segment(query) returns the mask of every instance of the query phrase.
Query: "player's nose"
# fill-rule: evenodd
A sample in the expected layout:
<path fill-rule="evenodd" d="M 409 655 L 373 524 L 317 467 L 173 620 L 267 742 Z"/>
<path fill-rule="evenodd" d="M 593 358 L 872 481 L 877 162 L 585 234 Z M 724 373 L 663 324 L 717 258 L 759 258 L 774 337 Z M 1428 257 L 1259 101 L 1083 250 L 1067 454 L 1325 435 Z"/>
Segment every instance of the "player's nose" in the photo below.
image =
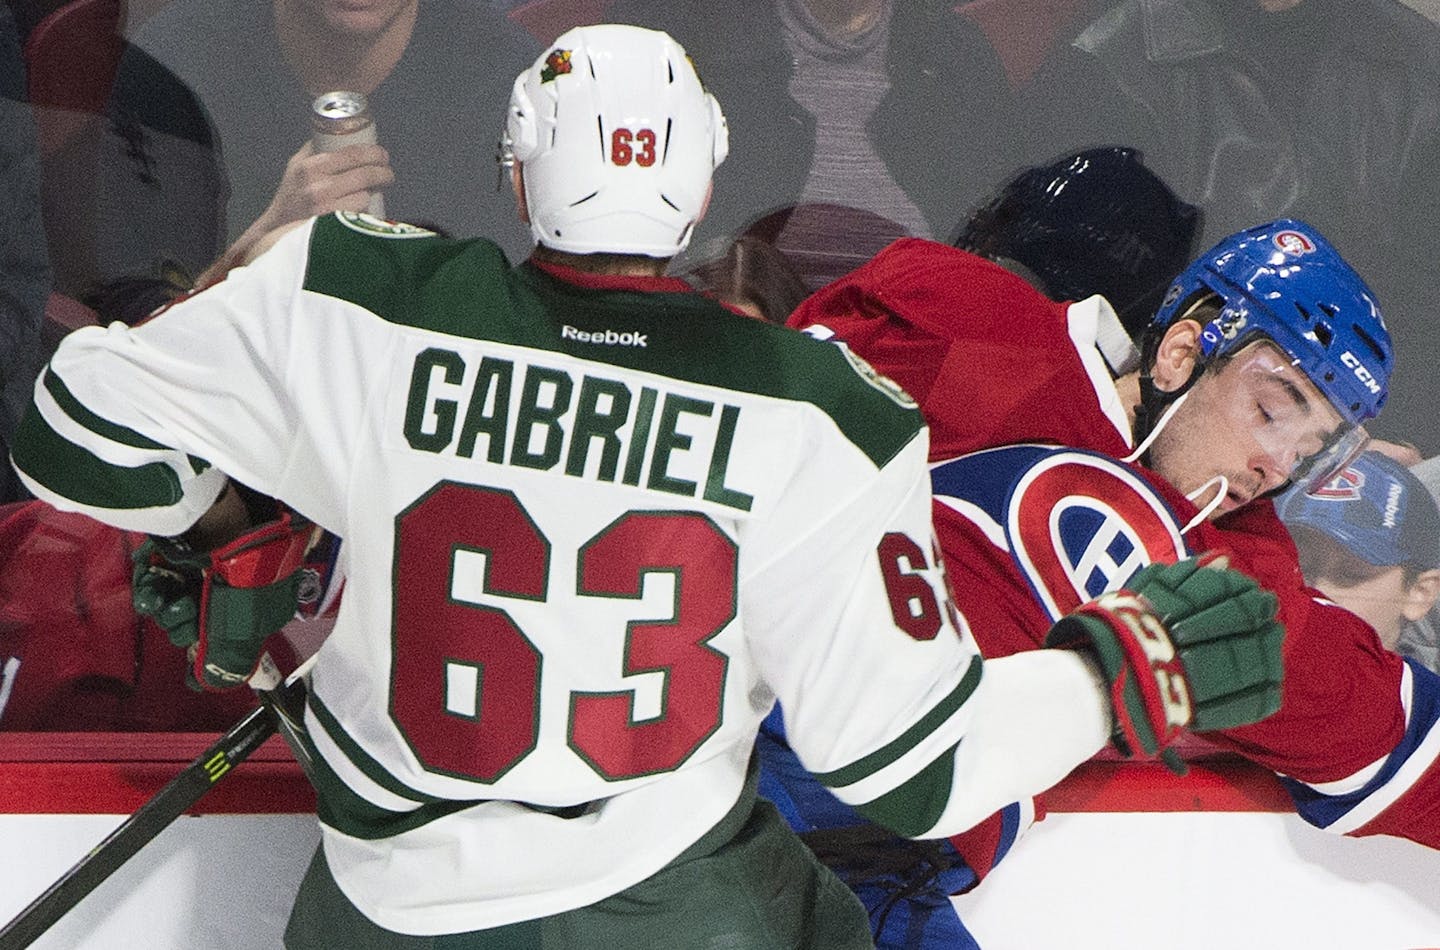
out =
<path fill-rule="evenodd" d="M 1280 487 L 1288 481 L 1297 461 L 1297 455 L 1292 451 L 1285 451 L 1277 458 L 1275 454 L 1263 451 L 1256 454 L 1252 459 L 1250 468 L 1258 483 L 1255 488 L 1252 497 L 1263 494 Z"/>

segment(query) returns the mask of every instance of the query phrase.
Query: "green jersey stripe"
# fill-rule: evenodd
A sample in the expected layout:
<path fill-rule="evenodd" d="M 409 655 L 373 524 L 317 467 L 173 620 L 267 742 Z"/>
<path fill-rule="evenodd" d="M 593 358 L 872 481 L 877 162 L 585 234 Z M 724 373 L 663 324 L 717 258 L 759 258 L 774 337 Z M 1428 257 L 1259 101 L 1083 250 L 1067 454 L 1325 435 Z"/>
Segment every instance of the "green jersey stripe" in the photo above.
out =
<path fill-rule="evenodd" d="M 854 806 L 856 811 L 868 819 L 905 837 L 919 837 L 934 827 L 948 804 L 952 790 L 957 744 L 948 749 L 917 774 L 901 785 L 871 802 Z"/>
<path fill-rule="evenodd" d="M 935 731 L 939 725 L 959 710 L 974 692 L 980 682 L 983 662 L 979 656 L 975 656 L 957 687 L 900 736 L 880 749 L 845 767 L 826 773 L 816 773 L 815 777 L 828 788 L 839 788 L 855 784 L 892 764 Z"/>
<path fill-rule="evenodd" d="M 364 840 L 381 840 L 418 828 L 432 821 L 480 803 L 475 800 L 446 800 L 413 790 L 400 783 L 351 739 L 332 713 L 312 691 L 307 698 L 309 707 L 328 736 L 354 765 L 379 786 L 400 797 L 424 802 L 411 811 L 399 812 L 374 804 L 356 793 L 329 765 L 318 752 L 312 755 L 314 766 L 313 778 L 317 793 L 317 815 L 326 825 L 349 836 Z"/>
<path fill-rule="evenodd" d="M 317 791 L 317 817 L 326 825 L 348 836 L 364 840 L 386 839 L 422 826 L 433 820 L 474 805 L 471 801 L 446 801 L 427 804 L 408 812 L 397 812 L 377 806 L 356 794 L 329 766 L 321 756 L 315 755 L 312 776 Z"/>
<path fill-rule="evenodd" d="M 401 240 L 357 232 L 332 215 L 316 221 L 303 289 L 353 303 L 393 324 L 556 353 L 722 389 L 812 405 L 825 414 L 878 468 L 893 458 L 922 428 L 923 420 L 909 397 L 842 347 L 734 313 L 698 293 L 598 290 L 574 286 L 528 264 L 511 267 L 498 247 L 486 241 L 425 238 Z"/>
<path fill-rule="evenodd" d="M 52 428 L 37 408 L 32 406 L 17 428 L 12 450 L 16 466 L 32 479 L 50 491 L 79 505 L 98 509 L 127 510 L 170 507 L 184 498 L 180 480 L 174 469 L 163 462 L 153 462 L 131 467 L 118 465 L 103 461 L 86 448 L 71 441 Z"/>
<path fill-rule="evenodd" d="M 47 369 L 42 376 L 42 384 L 54 399 L 56 404 L 69 418 L 90 431 L 108 440 L 136 448 L 163 451 L 168 451 L 168 447 L 128 428 L 109 421 L 91 411 L 80 402 L 52 369 Z"/>
<path fill-rule="evenodd" d="M 325 705 L 315 693 L 311 692 L 309 696 L 310 708 L 329 737 L 352 764 L 374 783 L 393 795 L 425 804 L 433 804 L 444 800 L 438 797 L 422 793 L 403 784 L 366 752 L 346 731 L 335 715 Z"/>

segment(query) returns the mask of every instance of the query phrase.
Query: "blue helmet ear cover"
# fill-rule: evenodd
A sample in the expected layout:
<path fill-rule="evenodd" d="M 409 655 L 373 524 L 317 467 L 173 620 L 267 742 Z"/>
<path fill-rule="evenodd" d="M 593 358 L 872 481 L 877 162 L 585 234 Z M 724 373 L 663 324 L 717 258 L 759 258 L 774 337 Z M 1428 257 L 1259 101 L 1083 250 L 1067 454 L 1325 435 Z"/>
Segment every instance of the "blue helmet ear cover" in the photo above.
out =
<path fill-rule="evenodd" d="M 1204 326 L 1200 337 L 1204 362 L 1233 352 L 1257 338 L 1268 339 L 1286 353 L 1350 425 L 1360 425 L 1377 414 L 1384 405 L 1394 362 L 1392 342 L 1374 293 L 1332 245 L 1314 228 L 1295 219 L 1280 219 L 1225 238 L 1182 271 L 1169 288 L 1147 332 L 1147 342 L 1159 339 L 1201 294 L 1219 297 L 1219 309 Z M 1153 342 L 1146 355 L 1153 356 Z"/>
<path fill-rule="evenodd" d="M 1132 338 L 1138 338 L 1159 305 L 1167 287 L 1191 258 L 1201 216 L 1197 208 L 1179 199 L 1159 177 L 1146 167 L 1136 149 L 1108 146 L 1084 150 L 1020 172 L 966 222 L 952 244 L 982 256 L 1018 264 L 1043 285 L 1040 289 L 1055 300 L 1078 300 L 1100 293 L 1112 304 Z"/>

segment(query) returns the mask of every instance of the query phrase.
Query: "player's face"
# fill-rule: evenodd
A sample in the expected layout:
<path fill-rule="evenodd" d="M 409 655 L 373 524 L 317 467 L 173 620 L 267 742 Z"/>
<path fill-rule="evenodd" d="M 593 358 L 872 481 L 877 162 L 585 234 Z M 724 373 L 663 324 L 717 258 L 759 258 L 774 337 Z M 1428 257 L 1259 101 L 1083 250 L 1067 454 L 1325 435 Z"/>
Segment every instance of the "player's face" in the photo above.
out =
<path fill-rule="evenodd" d="M 359 38 L 376 36 L 397 21 L 401 16 L 413 12 L 420 0 L 291 0 L 296 6 L 310 16 L 324 22 L 329 29 L 341 35 Z"/>
<path fill-rule="evenodd" d="M 1226 477 L 1226 494 L 1214 514 L 1221 515 L 1285 484 L 1300 464 L 1333 444 L 1348 427 L 1318 389 L 1272 344 L 1262 341 L 1248 345 L 1218 368 L 1206 371 L 1157 438 L 1149 454 L 1153 468 L 1188 495 L 1197 492 L 1218 476 Z"/>
<path fill-rule="evenodd" d="M 1378 566 L 1370 564 L 1324 533 L 1303 527 L 1292 531 L 1300 559 L 1301 570 L 1307 584 L 1319 590 L 1328 598 L 1363 619 L 1375 629 L 1383 645 L 1390 650 L 1396 649 L 1405 621 L 1411 617 L 1406 605 L 1420 591 L 1413 591 L 1407 582 L 1405 568 L 1400 565 Z M 1423 608 L 1412 619 L 1416 619 L 1424 614 Z"/>

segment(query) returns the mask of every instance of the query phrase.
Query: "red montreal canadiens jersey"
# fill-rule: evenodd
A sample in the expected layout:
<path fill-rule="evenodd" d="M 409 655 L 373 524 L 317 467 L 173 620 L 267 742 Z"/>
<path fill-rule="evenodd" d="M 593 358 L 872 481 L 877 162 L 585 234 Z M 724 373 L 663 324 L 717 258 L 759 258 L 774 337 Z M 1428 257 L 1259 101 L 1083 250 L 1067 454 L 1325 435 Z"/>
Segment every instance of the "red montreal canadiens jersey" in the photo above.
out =
<path fill-rule="evenodd" d="M 1198 512 L 1178 491 L 1148 470 L 1117 461 L 1131 451 L 1113 385 L 1084 326 L 1087 303 L 1057 305 L 999 266 L 947 246 L 913 239 L 896 242 L 861 269 L 822 290 L 798 309 L 790 325 L 830 332 L 916 398 L 930 426 L 935 522 L 958 603 L 987 657 L 1037 648 L 1055 619 L 1105 590 L 1118 587 L 1143 564 L 1217 549 L 1279 597 L 1286 631 L 1284 705 L 1270 720 L 1207 737 L 1282 774 L 1303 818 L 1330 831 L 1352 834 L 1395 834 L 1440 847 L 1440 727 L 1440 677 L 1384 649 L 1367 624 L 1303 586 L 1293 545 L 1268 500 L 1182 531 Z"/>
<path fill-rule="evenodd" d="M 10 731 L 217 731 L 230 727 L 257 702 L 249 689 L 200 694 L 185 687 L 186 656 L 156 624 L 136 614 L 131 605 L 131 553 L 144 536 L 115 529 L 82 515 L 60 512 L 41 501 L 0 505 L 0 729 Z"/>

